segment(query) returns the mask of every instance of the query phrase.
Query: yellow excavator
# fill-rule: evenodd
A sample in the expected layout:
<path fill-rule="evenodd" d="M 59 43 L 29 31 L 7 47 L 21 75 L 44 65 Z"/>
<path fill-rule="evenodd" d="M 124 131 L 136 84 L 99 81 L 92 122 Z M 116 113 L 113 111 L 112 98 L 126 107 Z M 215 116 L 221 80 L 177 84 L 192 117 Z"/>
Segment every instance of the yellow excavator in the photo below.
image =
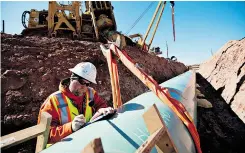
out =
<path fill-rule="evenodd" d="M 38 11 L 32 8 L 31 11 L 24 11 L 22 15 L 22 23 L 25 29 L 22 31 L 22 35 L 45 35 L 51 37 L 71 37 L 75 39 L 91 41 L 115 41 L 119 33 L 116 31 L 117 27 L 113 11 L 113 7 L 109 1 L 85 1 L 85 7 L 86 9 L 83 13 L 82 8 L 82 2 L 76 1 L 71 2 L 66 5 L 58 3 L 55 1 L 49 1 L 49 5 L 47 10 Z M 123 43 L 125 43 L 125 38 L 121 35 Z M 27 16 L 29 13 L 29 19 L 27 23 Z"/>

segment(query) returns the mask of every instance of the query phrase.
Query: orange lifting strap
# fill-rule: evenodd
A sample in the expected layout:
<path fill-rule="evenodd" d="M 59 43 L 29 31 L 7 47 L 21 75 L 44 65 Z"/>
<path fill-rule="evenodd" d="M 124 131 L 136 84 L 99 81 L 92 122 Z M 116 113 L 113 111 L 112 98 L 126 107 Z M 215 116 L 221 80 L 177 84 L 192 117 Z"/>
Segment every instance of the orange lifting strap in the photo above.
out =
<path fill-rule="evenodd" d="M 166 103 L 175 113 L 182 121 L 185 124 L 189 131 L 193 139 L 198 153 L 202 153 L 200 146 L 200 141 L 198 133 L 196 128 L 191 117 L 185 108 L 184 105 L 169 95 L 165 88 L 160 87 L 156 81 L 139 68 L 135 62 L 130 58 L 124 50 L 119 50 L 113 43 L 110 47 L 110 51 L 106 55 L 110 73 L 111 79 L 112 88 L 114 96 L 113 95 L 114 108 L 119 108 L 122 104 L 120 93 L 119 82 L 117 67 L 116 59 L 113 56 L 112 52 L 119 58 L 126 67 L 144 83 L 148 88 L 160 98 L 162 102 Z"/>

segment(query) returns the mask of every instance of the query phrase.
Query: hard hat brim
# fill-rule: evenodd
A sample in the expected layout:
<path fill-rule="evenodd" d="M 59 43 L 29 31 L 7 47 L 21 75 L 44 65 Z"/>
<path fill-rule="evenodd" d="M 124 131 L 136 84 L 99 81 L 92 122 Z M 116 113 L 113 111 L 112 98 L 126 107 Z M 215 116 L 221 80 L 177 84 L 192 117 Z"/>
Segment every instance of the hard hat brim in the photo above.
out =
<path fill-rule="evenodd" d="M 79 75 L 79 72 L 78 74 L 74 68 L 72 68 L 68 70 L 70 70 L 70 71 L 83 78 L 95 84 L 97 84 L 96 80 L 91 80 L 82 76 Z"/>

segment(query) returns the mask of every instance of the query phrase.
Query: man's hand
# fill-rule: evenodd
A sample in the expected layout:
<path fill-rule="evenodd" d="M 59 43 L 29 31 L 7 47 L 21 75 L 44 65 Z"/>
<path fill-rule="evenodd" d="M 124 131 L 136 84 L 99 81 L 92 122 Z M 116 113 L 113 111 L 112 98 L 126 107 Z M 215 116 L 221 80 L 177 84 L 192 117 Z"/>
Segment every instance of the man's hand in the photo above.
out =
<path fill-rule="evenodd" d="M 72 129 L 74 132 L 80 129 L 86 122 L 86 120 L 83 114 L 77 116 L 73 119 L 72 124 Z"/>
<path fill-rule="evenodd" d="M 112 108 L 112 107 L 109 107 L 105 108 L 100 108 L 98 111 L 98 113 L 103 114 L 110 114 L 114 113 L 115 109 Z"/>

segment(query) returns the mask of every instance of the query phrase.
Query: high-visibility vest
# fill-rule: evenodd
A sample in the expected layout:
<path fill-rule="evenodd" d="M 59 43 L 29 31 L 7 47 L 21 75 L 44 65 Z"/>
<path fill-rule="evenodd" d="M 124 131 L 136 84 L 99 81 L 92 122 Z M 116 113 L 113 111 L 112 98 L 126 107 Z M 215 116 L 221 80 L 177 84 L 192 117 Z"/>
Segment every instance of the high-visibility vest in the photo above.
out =
<path fill-rule="evenodd" d="M 56 92 L 51 95 L 52 102 L 56 110 L 59 115 L 59 119 L 61 124 L 63 125 L 67 123 L 72 121 L 75 117 L 75 116 L 79 115 L 79 111 L 78 110 L 72 102 L 71 99 L 61 92 L 59 91 Z M 89 101 L 93 101 L 95 92 L 96 91 L 92 88 L 88 87 L 88 89 L 85 96 L 86 96 L 86 103 L 85 114 L 86 122 L 90 122 L 89 121 L 92 117 L 92 109 L 89 105 Z M 50 146 L 51 144 L 47 144 L 46 148 Z"/>
<path fill-rule="evenodd" d="M 71 99 L 61 92 L 59 91 L 57 91 L 57 92 L 53 94 L 52 99 L 53 104 L 56 110 L 59 115 L 60 122 L 62 125 L 72 121 L 75 117 L 75 116 L 79 115 L 79 112 L 75 105 L 72 103 Z M 85 114 L 86 122 L 88 122 L 92 117 L 92 109 L 89 105 L 89 102 L 92 101 L 93 101 L 95 90 L 94 92 L 93 88 L 88 87 L 88 89 L 85 96 L 86 96 L 86 103 Z"/>

